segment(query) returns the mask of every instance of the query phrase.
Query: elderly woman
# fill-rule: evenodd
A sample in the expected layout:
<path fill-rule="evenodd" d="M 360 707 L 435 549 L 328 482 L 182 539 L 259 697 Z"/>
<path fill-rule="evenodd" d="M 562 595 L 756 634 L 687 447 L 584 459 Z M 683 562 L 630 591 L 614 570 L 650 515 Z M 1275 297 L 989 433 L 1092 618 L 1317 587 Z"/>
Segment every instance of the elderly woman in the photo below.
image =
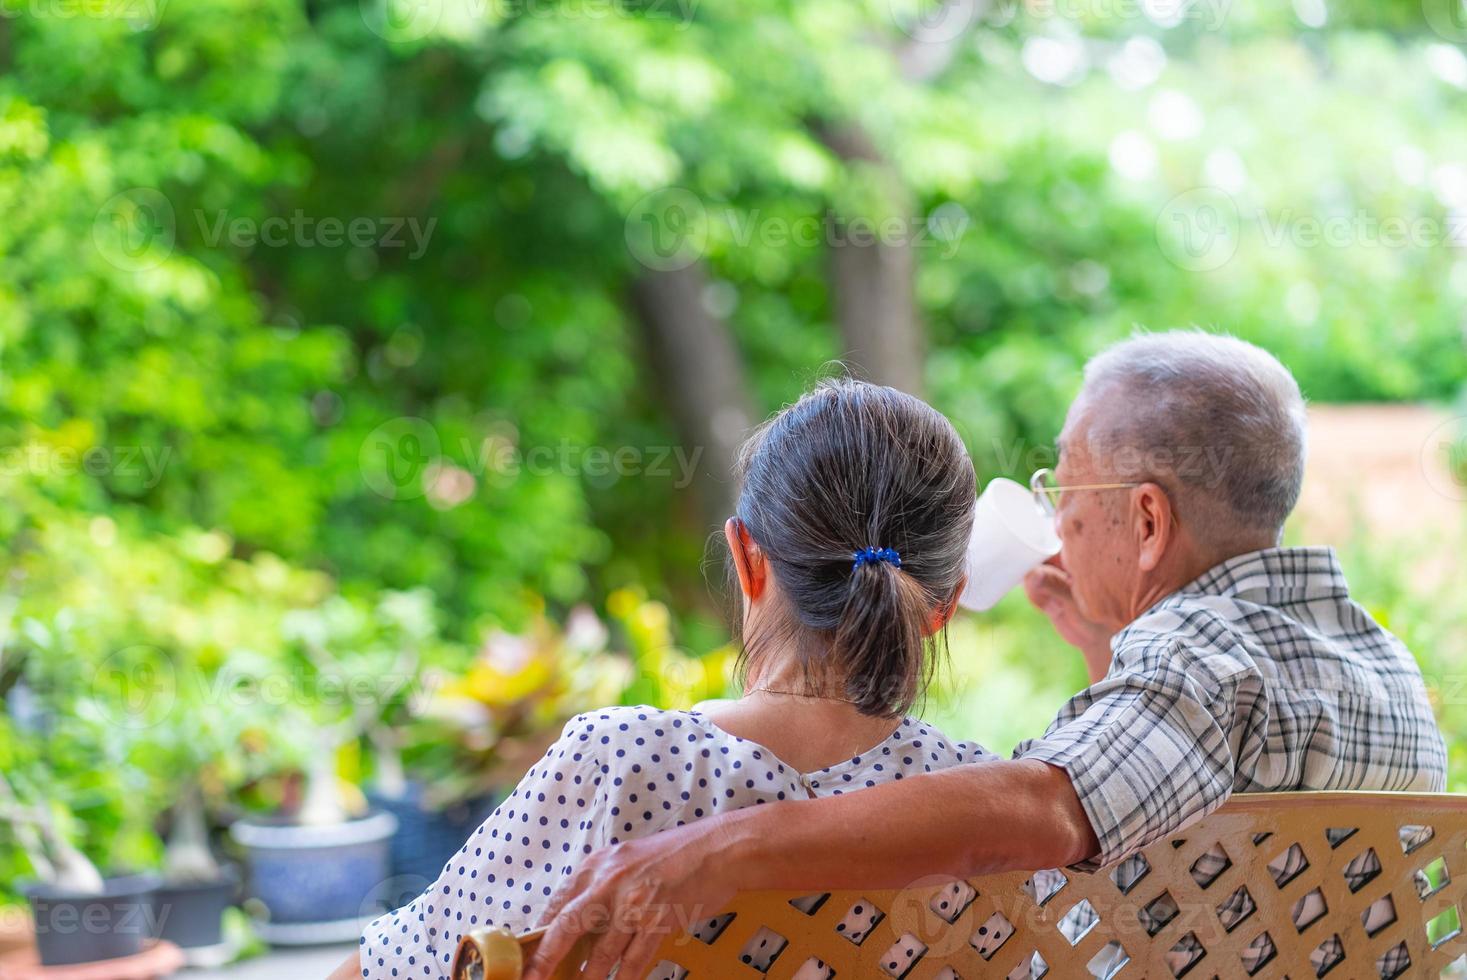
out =
<path fill-rule="evenodd" d="M 910 395 L 852 380 L 823 384 L 765 424 L 743 448 L 737 515 L 724 526 L 733 580 L 742 595 L 744 696 L 688 712 L 616 706 L 580 715 L 420 897 L 368 926 L 358 952 L 332 976 L 339 978 L 445 977 L 462 932 L 488 923 L 524 931 L 538 922 L 553 892 L 595 850 L 755 805 L 832 797 L 984 759 L 980 745 L 952 740 L 909 713 L 925 688 L 964 581 L 975 488 L 974 469 L 957 434 L 945 418 Z M 857 937 L 874 923 L 869 911 L 852 909 L 843 927 Z M 754 942 L 749 961 L 768 963 L 779 950 Z M 727 921 L 716 919 L 693 924 L 695 935 L 713 936 Z M 830 971 L 813 960 L 799 976 L 818 980 Z"/>

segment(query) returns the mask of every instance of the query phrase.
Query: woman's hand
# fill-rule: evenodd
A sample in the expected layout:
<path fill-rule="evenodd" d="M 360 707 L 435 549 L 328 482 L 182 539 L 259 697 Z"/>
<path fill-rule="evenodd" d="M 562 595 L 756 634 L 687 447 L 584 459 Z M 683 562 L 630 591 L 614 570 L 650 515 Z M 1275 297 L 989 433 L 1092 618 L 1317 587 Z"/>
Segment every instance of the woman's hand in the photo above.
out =
<path fill-rule="evenodd" d="M 602 980 L 619 961 L 621 980 L 641 980 L 655 964 L 655 952 L 666 937 L 684 932 L 699 920 L 712 917 L 731 900 L 738 886 L 726 870 L 738 863 L 732 854 L 720 854 L 723 835 L 717 830 L 722 821 L 704 821 L 596 851 L 556 890 L 540 921 L 550 926 L 528 965 L 524 980 L 546 980 L 584 934 L 597 934 L 581 977 Z"/>
<path fill-rule="evenodd" d="M 1046 615 L 1062 638 L 1083 653 L 1091 683 L 1098 682 L 1109 670 L 1111 656 L 1110 641 L 1113 634 L 1111 630 L 1084 617 L 1073 594 L 1070 575 L 1058 562 L 1056 558 L 1031 570 L 1022 581 L 1030 602 Z"/>

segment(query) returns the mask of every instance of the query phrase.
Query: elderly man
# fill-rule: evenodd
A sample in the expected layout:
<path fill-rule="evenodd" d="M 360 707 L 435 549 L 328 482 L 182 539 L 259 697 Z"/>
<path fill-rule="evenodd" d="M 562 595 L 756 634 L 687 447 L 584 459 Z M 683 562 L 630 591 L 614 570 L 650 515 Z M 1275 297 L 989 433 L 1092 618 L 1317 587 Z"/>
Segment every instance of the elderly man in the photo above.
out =
<path fill-rule="evenodd" d="M 594 853 L 554 897 L 545 918 L 555 920 L 527 975 L 542 980 L 581 934 L 609 918 L 612 927 L 596 941 L 585 976 L 601 978 L 621 959 L 621 976 L 644 976 L 658 942 L 686 916 L 706 915 L 741 889 L 901 888 L 922 877 L 1070 866 L 1089 871 L 1112 863 L 1218 808 L 1232 793 L 1312 789 L 1441 790 L 1447 757 L 1413 656 L 1352 600 L 1330 549 L 1279 547 L 1282 527 L 1300 492 L 1305 446 L 1305 412 L 1295 379 L 1270 354 L 1239 340 L 1190 331 L 1137 336 L 1095 357 L 1064 425 L 1051 487 L 1063 546 L 1059 561 L 1031 575 L 1025 586 L 1065 639 L 1082 650 L 1094 684 L 1067 702 L 1043 737 L 1019 745 L 1013 759 L 964 766 L 835 797 L 746 808 Z"/>

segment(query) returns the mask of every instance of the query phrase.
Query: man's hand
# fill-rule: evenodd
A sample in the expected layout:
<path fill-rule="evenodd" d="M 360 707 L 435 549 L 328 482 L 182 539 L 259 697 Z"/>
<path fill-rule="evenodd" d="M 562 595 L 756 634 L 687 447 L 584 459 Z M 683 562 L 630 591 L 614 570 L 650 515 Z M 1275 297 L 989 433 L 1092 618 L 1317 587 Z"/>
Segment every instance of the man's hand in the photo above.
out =
<path fill-rule="evenodd" d="M 551 897 L 539 921 L 548 927 L 528 965 L 524 980 L 547 980 L 567 956 L 586 964 L 579 977 L 605 980 L 617 963 L 619 980 L 643 980 L 662 941 L 720 913 L 740 890 L 822 891 L 852 889 L 902 890 L 923 883 L 1002 871 L 1054 868 L 1093 858 L 1101 850 L 1096 833 L 1066 771 L 1039 760 L 992 758 L 825 798 L 776 801 L 729 811 L 589 854 Z M 332 979 L 359 968 L 354 953 Z M 596 936 L 587 955 L 577 941 Z"/>
<path fill-rule="evenodd" d="M 581 977 L 602 980 L 619 961 L 618 978 L 641 980 L 655 964 L 654 954 L 666 936 L 683 932 L 699 920 L 711 917 L 731 899 L 739 886 L 719 872 L 733 862 L 717 861 L 721 835 L 716 832 L 717 823 L 702 822 L 595 851 L 556 891 L 540 920 L 550 927 L 528 965 L 524 980 L 546 980 L 584 934 L 598 933 Z"/>
<path fill-rule="evenodd" d="M 1096 834 L 1066 772 L 1041 761 L 992 759 L 820 799 L 789 800 L 742 808 L 593 853 L 553 896 L 540 921 L 551 925 L 529 965 L 525 980 L 546 980 L 583 935 L 599 934 L 581 977 L 603 980 L 619 959 L 621 980 L 641 980 L 652 966 L 661 941 L 719 913 L 739 890 L 814 891 L 862 888 L 903 889 L 934 876 L 949 879 L 993 872 L 1058 867 L 1093 857 L 1100 850 Z"/>
<path fill-rule="evenodd" d="M 1024 578 L 1024 587 L 1030 602 L 1046 615 L 1062 638 L 1083 653 L 1091 683 L 1098 682 L 1109 670 L 1111 654 L 1110 641 L 1113 634 L 1108 628 L 1085 618 L 1079 608 L 1073 593 L 1070 576 L 1056 557 L 1032 570 Z"/>

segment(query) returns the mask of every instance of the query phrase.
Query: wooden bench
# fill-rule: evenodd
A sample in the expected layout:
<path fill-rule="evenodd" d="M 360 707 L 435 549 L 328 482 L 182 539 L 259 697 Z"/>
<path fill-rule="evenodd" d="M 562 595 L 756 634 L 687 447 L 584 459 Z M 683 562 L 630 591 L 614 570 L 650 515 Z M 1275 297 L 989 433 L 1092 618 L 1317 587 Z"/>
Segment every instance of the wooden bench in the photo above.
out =
<path fill-rule="evenodd" d="M 1467 952 L 1458 910 L 1467 885 L 1467 796 L 1378 793 L 1292 793 L 1239 796 L 1193 827 L 1099 873 L 1005 873 L 967 879 L 919 881 L 901 890 L 844 891 L 818 896 L 771 892 L 741 893 L 718 918 L 698 923 L 697 938 L 684 934 L 664 940 L 655 978 L 810 980 L 820 977 L 933 980 L 1046 976 L 1060 980 L 1094 977 L 1301 978 L 1330 975 L 1346 980 L 1434 977 Z M 540 937 L 536 932 L 515 940 L 481 931 L 464 938 L 459 962 L 488 958 L 477 978 L 518 980 L 520 958 Z"/>

